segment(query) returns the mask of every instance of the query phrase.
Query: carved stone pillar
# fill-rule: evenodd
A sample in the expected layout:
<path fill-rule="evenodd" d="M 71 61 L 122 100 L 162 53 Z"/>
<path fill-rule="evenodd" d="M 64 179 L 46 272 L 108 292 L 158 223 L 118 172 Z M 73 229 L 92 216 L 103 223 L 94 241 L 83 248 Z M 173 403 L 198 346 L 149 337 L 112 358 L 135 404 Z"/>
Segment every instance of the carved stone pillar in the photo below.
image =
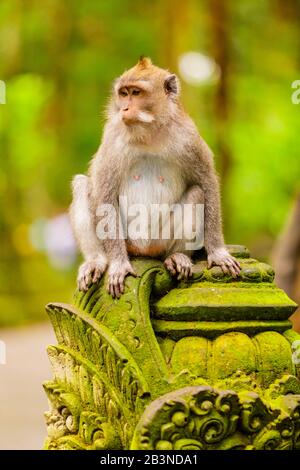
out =
<path fill-rule="evenodd" d="M 58 345 L 49 347 L 48 352 L 53 368 L 53 380 L 45 383 L 44 387 L 49 399 L 50 411 L 46 413 L 48 436 L 45 447 L 49 449 L 201 449 L 300 449 L 300 377 L 298 365 L 300 361 L 300 335 L 293 331 L 288 319 L 297 306 L 273 283 L 274 274 L 271 267 L 250 258 L 247 249 L 239 246 L 229 246 L 231 253 L 238 257 L 243 270 L 237 281 L 226 275 L 217 267 L 208 270 L 206 261 L 200 259 L 195 263 L 193 277 L 188 281 L 176 281 L 171 278 L 160 261 L 148 259 L 132 260 L 139 277 L 127 277 L 125 294 L 118 300 L 113 300 L 105 290 L 106 277 L 86 293 L 76 292 L 73 305 L 53 303 L 46 307 L 56 334 Z"/>

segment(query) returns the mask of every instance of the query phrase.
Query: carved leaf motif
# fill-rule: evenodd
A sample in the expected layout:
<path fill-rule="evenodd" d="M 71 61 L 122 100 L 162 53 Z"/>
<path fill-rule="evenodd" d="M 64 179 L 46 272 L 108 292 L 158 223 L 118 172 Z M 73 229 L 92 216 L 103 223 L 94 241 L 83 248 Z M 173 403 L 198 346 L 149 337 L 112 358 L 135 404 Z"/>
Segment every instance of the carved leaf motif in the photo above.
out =
<path fill-rule="evenodd" d="M 241 419 L 241 425 L 243 430 L 248 433 L 257 433 L 270 422 L 277 417 L 280 412 L 279 410 L 272 410 L 266 406 L 266 404 L 262 402 L 261 398 L 255 393 L 250 392 L 247 396 L 243 398 L 243 407 Z"/>
<path fill-rule="evenodd" d="M 133 447 L 141 448 L 149 450 L 158 449 L 203 449 L 216 444 L 235 432 L 240 411 L 240 407 L 237 394 L 231 391 L 219 392 L 210 387 L 196 386 L 182 389 L 168 394 L 153 402 L 144 413 L 136 429 Z"/>
<path fill-rule="evenodd" d="M 54 372 L 55 380 L 62 388 L 67 389 L 76 395 L 81 403 L 80 408 L 85 411 L 93 412 L 96 416 L 105 416 L 105 422 L 118 430 L 118 439 L 124 446 L 129 445 L 128 440 L 132 433 L 137 417 L 135 413 L 139 406 L 139 402 L 149 395 L 148 387 L 142 374 L 129 352 L 106 328 L 98 324 L 95 320 L 91 323 L 90 319 L 82 313 L 71 307 L 63 306 L 48 307 L 50 317 L 55 319 L 56 327 L 64 331 L 60 338 L 62 343 L 58 346 L 49 348 L 49 354 Z M 69 417 L 67 422 L 61 428 L 60 433 L 56 432 L 56 438 L 64 438 L 75 429 L 75 418 Z M 85 440 L 88 445 L 104 448 L 106 442 L 104 437 L 97 438 L 97 446 L 84 431 L 80 438 Z M 54 390 L 48 394 L 54 408 L 63 400 L 61 391 L 53 395 Z"/>

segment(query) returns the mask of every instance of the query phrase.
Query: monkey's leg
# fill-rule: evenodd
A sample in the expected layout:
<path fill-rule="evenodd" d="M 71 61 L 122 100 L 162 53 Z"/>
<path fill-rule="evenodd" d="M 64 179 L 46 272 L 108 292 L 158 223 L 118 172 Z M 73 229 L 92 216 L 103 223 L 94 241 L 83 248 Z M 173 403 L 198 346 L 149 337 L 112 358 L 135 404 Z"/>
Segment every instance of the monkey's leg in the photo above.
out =
<path fill-rule="evenodd" d="M 171 239 L 168 247 L 167 248 L 167 256 L 164 262 L 166 268 L 170 271 L 173 276 L 177 276 L 177 279 L 189 278 L 192 274 L 192 265 L 191 256 L 195 248 L 191 249 L 193 233 L 197 240 L 201 234 L 196 232 L 202 230 L 204 225 L 197 227 L 197 211 L 200 205 L 204 205 L 204 196 L 203 192 L 199 186 L 196 185 L 189 188 L 185 193 L 180 201 L 181 215 L 182 217 L 180 222 L 181 228 L 182 238 L 179 239 L 175 238 Z M 172 222 L 172 228 L 173 232 L 176 232 L 175 224 L 179 222 L 174 216 Z M 189 211 L 186 212 L 185 205 L 189 205 Z M 202 246 L 197 246 L 197 249 L 201 248 Z"/>
<path fill-rule="evenodd" d="M 90 209 L 89 198 L 89 180 L 87 176 L 83 175 L 76 175 L 73 181 L 73 200 L 70 209 L 70 216 L 72 227 L 80 249 L 83 255 L 85 260 L 79 267 L 77 281 L 79 290 L 86 291 L 91 284 L 99 281 L 107 266 L 107 260 L 101 242 L 98 238 Z"/>
<path fill-rule="evenodd" d="M 180 202 L 183 207 L 186 204 L 193 204 L 193 211 L 190 211 L 191 217 L 186 217 L 187 213 L 183 211 L 184 215 L 184 232 L 185 236 L 181 239 L 171 241 L 169 249 L 169 254 L 165 261 L 165 264 L 167 268 L 174 276 L 177 275 L 178 279 L 186 278 L 191 275 L 192 269 L 192 265 L 190 257 L 193 252 L 189 247 L 191 240 L 190 236 L 198 230 L 196 222 L 196 218 L 197 204 L 204 204 L 204 194 L 202 190 L 199 186 L 195 185 L 188 189 Z M 208 253 L 208 266 L 209 268 L 215 265 L 220 266 L 224 273 L 230 274 L 234 277 L 238 277 L 240 270 L 240 266 L 237 260 L 229 254 L 225 246 L 221 246 Z M 196 238 L 201 239 L 201 234 L 198 233 Z M 203 225 L 198 227 L 203 231 Z M 196 250 L 199 249 L 203 246 L 197 246 Z"/>

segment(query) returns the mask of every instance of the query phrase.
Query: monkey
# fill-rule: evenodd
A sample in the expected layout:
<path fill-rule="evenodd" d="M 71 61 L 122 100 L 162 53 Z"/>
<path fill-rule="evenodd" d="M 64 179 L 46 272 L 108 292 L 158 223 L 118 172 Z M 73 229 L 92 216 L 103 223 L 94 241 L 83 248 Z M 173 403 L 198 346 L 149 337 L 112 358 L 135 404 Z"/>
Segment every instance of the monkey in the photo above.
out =
<path fill-rule="evenodd" d="M 185 111 L 180 101 L 180 82 L 176 75 L 153 64 L 150 58 L 141 57 L 136 65 L 122 74 L 114 83 L 112 92 L 107 108 L 107 117 L 100 146 L 91 160 L 87 174 L 75 176 L 72 183 L 73 199 L 70 208 L 71 225 L 85 260 L 78 270 L 78 290 L 86 291 L 91 284 L 98 282 L 104 272 L 108 270 L 108 292 L 116 299 L 124 293 L 125 276 L 136 274 L 130 261 L 130 256 L 146 256 L 161 258 L 168 271 L 179 279 L 186 279 L 192 275 L 192 250 L 187 249 L 185 239 L 146 238 L 141 240 L 123 236 L 122 217 L 116 221 L 107 213 L 107 225 L 116 224 L 116 237 L 99 237 L 96 230 L 100 221 L 99 207 L 108 205 L 121 212 L 120 196 L 126 197 L 129 204 L 159 204 L 178 205 L 191 204 L 193 208 L 198 204 L 204 204 L 204 235 L 203 244 L 207 253 L 208 269 L 215 265 L 234 277 L 238 276 L 241 268 L 237 260 L 229 254 L 224 241 L 222 226 L 219 183 L 211 150 L 199 134 L 195 124 Z M 192 217 L 186 222 L 193 226 L 195 219 L 194 211 Z M 173 213 L 173 230 L 176 224 Z"/>

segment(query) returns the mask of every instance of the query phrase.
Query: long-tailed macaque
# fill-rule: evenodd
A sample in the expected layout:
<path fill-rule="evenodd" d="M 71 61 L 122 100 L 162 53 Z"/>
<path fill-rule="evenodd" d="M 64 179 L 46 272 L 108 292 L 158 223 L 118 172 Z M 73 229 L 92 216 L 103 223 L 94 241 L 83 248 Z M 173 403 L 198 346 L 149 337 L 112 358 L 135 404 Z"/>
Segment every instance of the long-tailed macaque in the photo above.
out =
<path fill-rule="evenodd" d="M 185 237 L 156 238 L 146 237 L 140 240 L 130 236 L 124 236 L 121 217 L 117 222 L 106 212 L 106 224 L 116 226 L 116 237 L 99 237 L 97 228 L 103 214 L 99 208 L 112 206 L 118 212 L 121 208 L 120 197 L 127 197 L 127 205 L 136 204 L 147 206 L 165 204 L 178 206 L 186 204 L 194 206 L 204 203 L 204 246 L 207 252 L 208 266 L 217 265 L 234 277 L 238 276 L 240 271 L 239 263 L 228 252 L 224 244 L 221 219 L 219 187 L 211 152 L 199 134 L 193 121 L 184 111 L 179 101 L 180 87 L 178 79 L 175 75 L 153 65 L 149 58 L 141 58 L 137 64 L 115 81 L 112 95 L 107 112 L 107 119 L 101 144 L 90 165 L 88 175 L 76 175 L 73 181 L 73 200 L 70 211 L 73 230 L 85 260 L 78 270 L 78 288 L 86 291 L 90 285 L 97 282 L 108 267 L 108 291 L 114 297 L 119 297 L 124 291 L 124 281 L 127 274 L 135 275 L 128 255 L 160 257 L 170 273 L 180 279 L 189 277 L 192 272 L 191 249 L 187 247 Z M 183 224 L 193 226 L 195 218 L 193 211 L 191 217 L 185 218 Z M 173 231 L 176 223 L 173 216 Z"/>

